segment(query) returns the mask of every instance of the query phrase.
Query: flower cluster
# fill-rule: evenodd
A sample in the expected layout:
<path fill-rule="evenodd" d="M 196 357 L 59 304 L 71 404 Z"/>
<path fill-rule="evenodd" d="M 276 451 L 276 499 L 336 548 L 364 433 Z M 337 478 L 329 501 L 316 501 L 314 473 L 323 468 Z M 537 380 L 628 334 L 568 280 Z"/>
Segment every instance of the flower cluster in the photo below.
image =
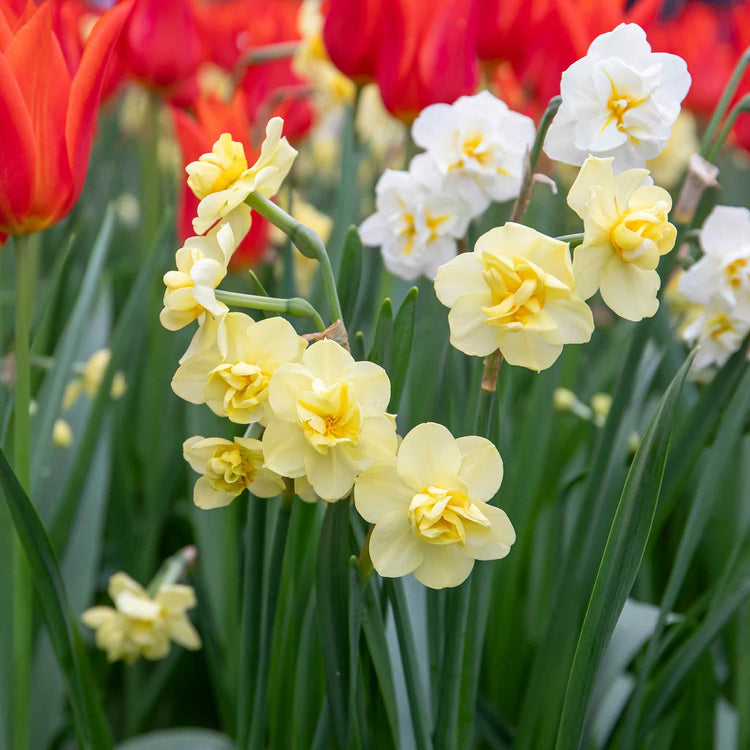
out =
<path fill-rule="evenodd" d="M 140 657 L 152 660 L 162 659 L 168 654 L 171 641 L 191 650 L 201 648 L 201 639 L 185 612 L 196 605 L 195 592 L 191 586 L 169 583 L 162 584 L 154 595 L 150 595 L 143 587 L 125 573 L 119 572 L 110 578 L 108 592 L 114 606 L 95 606 L 83 613 L 83 623 L 96 630 L 96 642 L 98 647 L 106 651 L 109 661 L 123 660 L 130 664 Z"/>
<path fill-rule="evenodd" d="M 458 240 L 464 236 L 472 218 L 482 213 L 492 201 L 509 201 L 518 195 L 523 177 L 525 155 L 534 141 L 535 127 L 531 118 L 509 110 L 506 104 L 488 92 L 484 91 L 476 95 L 460 97 L 453 105 L 435 104 L 424 109 L 412 125 L 412 140 L 425 151 L 412 158 L 408 171 L 387 170 L 379 180 L 376 189 L 376 212 L 361 224 L 360 233 L 364 244 L 381 247 L 385 268 L 402 278 L 413 279 L 422 275 L 433 279 L 438 267 L 455 257 L 458 251 Z"/>
<path fill-rule="evenodd" d="M 678 292 L 686 298 L 690 304 L 681 330 L 683 338 L 690 345 L 699 344 L 700 348 L 694 360 L 694 368 L 698 371 L 724 364 L 731 354 L 737 350 L 750 332 L 750 211 L 743 207 L 716 206 L 706 220 L 700 232 L 700 244 L 704 255 L 681 275 L 678 284 Z"/>

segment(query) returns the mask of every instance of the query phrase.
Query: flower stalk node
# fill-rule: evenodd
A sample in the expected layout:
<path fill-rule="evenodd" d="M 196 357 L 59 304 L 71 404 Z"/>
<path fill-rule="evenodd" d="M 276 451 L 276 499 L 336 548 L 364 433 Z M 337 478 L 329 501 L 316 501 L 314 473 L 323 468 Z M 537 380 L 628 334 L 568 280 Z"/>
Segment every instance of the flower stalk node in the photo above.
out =
<path fill-rule="evenodd" d="M 319 341 L 325 339 L 329 339 L 334 341 L 351 353 L 347 330 L 342 320 L 338 319 L 332 324 L 323 330 L 319 332 L 307 334 L 303 334 L 302 338 L 310 342 Z"/>
<path fill-rule="evenodd" d="M 673 215 L 674 219 L 679 223 L 685 225 L 691 223 L 704 192 L 709 188 L 718 187 L 717 179 L 719 172 L 718 168 L 699 154 L 693 154 L 688 165 L 688 170 Z"/>

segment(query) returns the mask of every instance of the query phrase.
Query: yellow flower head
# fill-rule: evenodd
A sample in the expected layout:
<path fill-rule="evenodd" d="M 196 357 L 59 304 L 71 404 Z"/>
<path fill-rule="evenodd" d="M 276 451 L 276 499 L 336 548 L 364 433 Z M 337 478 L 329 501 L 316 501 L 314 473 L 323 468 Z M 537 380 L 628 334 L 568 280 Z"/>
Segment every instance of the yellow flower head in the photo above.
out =
<path fill-rule="evenodd" d="M 687 169 L 691 156 L 699 150 L 700 144 L 698 136 L 698 128 L 695 116 L 683 108 L 674 124 L 668 141 L 662 152 L 654 158 L 649 160 L 646 164 L 655 183 L 666 188 L 675 187 Z"/>
<path fill-rule="evenodd" d="M 588 157 L 569 192 L 567 203 L 584 221 L 584 243 L 575 250 L 573 268 L 576 280 L 576 291 L 586 300 L 599 289 L 606 305 L 621 317 L 635 321 L 654 315 L 658 307 L 657 293 L 660 285 L 660 278 L 656 270 L 661 256 L 673 249 L 677 230 L 667 219 L 673 203 L 667 190 L 651 185 L 647 169 L 632 169 L 614 176 L 611 158 Z"/>
<path fill-rule="evenodd" d="M 575 284 L 568 245 L 522 225 L 508 223 L 479 237 L 473 252 L 461 254 L 438 269 L 435 281 L 435 289 L 438 299 L 451 310 L 449 316 L 451 344 L 468 355 L 486 356 L 499 349 L 508 363 L 539 371 L 550 367 L 561 353 L 564 343 L 587 343 L 594 329 L 591 311 L 574 293 Z"/>
<path fill-rule="evenodd" d="M 276 194 L 291 168 L 297 152 L 282 135 L 283 120 L 276 116 L 268 122 L 260 156 L 253 165 L 249 168 L 243 145 L 232 140 L 231 135 L 227 133 L 222 134 L 210 153 L 204 154 L 197 160 L 187 165 L 188 185 L 200 201 L 197 211 L 198 215 L 193 221 L 194 232 L 203 234 L 218 221 L 228 216 L 242 206 L 249 194 L 256 191 L 269 199 Z"/>
<path fill-rule="evenodd" d="M 284 480 L 275 473 L 264 467 L 264 457 L 261 443 L 258 439 L 235 437 L 233 441 L 220 438 L 204 438 L 200 436 L 193 436 L 183 443 L 183 455 L 193 470 L 202 475 L 196 483 L 194 490 L 194 502 L 197 507 L 208 509 L 226 506 L 236 497 L 246 490 L 259 497 L 275 497 L 284 490 Z"/>
<path fill-rule="evenodd" d="M 81 394 L 85 391 L 91 399 L 95 398 L 111 358 L 111 351 L 107 348 L 95 351 L 84 365 L 80 376 L 73 379 L 67 386 L 63 397 L 62 408 L 66 411 L 72 408 Z M 111 398 L 117 400 L 126 392 L 127 386 L 124 374 L 118 370 L 114 376 L 110 392 Z"/>
<path fill-rule="evenodd" d="M 515 532 L 505 512 L 488 504 L 500 487 L 504 466 L 497 450 L 489 440 L 474 436 L 455 439 L 444 426 L 433 423 L 420 424 L 409 432 L 400 445 L 397 456 L 376 462 L 362 472 L 356 481 L 354 498 L 357 510 L 366 521 L 375 524 L 370 540 L 370 554 L 374 567 L 382 576 L 397 577 L 413 573 L 424 585 L 434 588 L 459 585 L 468 577 L 476 560 L 498 559 L 506 556 L 515 540 Z"/>
<path fill-rule="evenodd" d="M 53 426 L 53 443 L 56 447 L 67 448 L 72 445 L 73 439 L 73 434 L 72 429 L 69 423 L 63 419 L 57 419 Z"/>
<path fill-rule="evenodd" d="M 351 491 L 356 475 L 373 461 L 395 454 L 397 443 L 394 418 L 385 412 L 390 398 L 390 382 L 384 370 L 372 362 L 356 362 L 346 350 L 334 341 L 326 339 L 313 344 L 302 354 L 302 363 L 283 365 L 275 372 L 269 385 L 269 402 L 273 415 L 263 436 L 263 447 L 267 466 L 283 476 L 294 478 L 306 476 L 315 493 L 324 500 L 335 501 L 345 496 Z"/>
<path fill-rule="evenodd" d="M 265 424 L 270 416 L 268 405 L 268 386 L 272 375 L 281 365 L 299 361 L 307 342 L 298 335 L 290 323 L 283 318 L 275 317 L 255 322 L 245 313 L 227 313 L 220 327 L 213 321 L 208 321 L 200 328 L 217 327 L 211 345 L 199 344 L 184 358 L 172 381 L 172 388 L 177 395 L 194 404 L 206 403 L 218 416 L 227 417 L 235 423 L 246 424 L 259 421 Z M 201 329 L 200 338 L 211 336 Z"/>
<path fill-rule="evenodd" d="M 96 642 L 98 647 L 106 651 L 109 661 L 124 660 L 131 664 L 140 656 L 153 660 L 162 659 L 169 653 L 171 640 L 191 650 L 200 648 L 201 640 L 185 612 L 196 605 L 196 600 L 193 588 L 185 585 L 171 584 L 162 585 L 154 596 L 150 596 L 142 586 L 123 572 L 118 572 L 110 578 L 108 593 L 115 606 L 96 606 L 83 613 L 82 620 L 88 626 L 96 630 Z"/>
<path fill-rule="evenodd" d="M 164 307 L 160 315 L 161 325 L 170 330 L 177 330 L 187 325 L 207 311 L 215 316 L 224 316 L 229 309 L 224 304 L 216 299 L 215 290 L 226 274 L 229 261 L 250 227 L 250 208 L 243 206 L 205 236 L 190 237 L 175 255 L 177 269 L 167 272 L 164 277 L 166 289 L 164 295 Z"/>

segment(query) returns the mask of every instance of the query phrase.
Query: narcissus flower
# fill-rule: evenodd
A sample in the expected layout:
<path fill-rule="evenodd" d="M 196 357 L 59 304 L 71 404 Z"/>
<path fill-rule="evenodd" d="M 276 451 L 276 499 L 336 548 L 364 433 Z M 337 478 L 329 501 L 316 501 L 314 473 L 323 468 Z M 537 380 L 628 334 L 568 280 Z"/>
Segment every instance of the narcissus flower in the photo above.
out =
<path fill-rule="evenodd" d="M 194 404 L 206 403 L 217 415 L 228 418 L 235 423 L 267 422 L 270 415 L 268 404 L 268 386 L 273 373 L 282 365 L 299 361 L 307 342 L 299 336 L 289 322 L 282 318 L 275 317 L 255 322 L 248 315 L 241 313 L 228 313 L 224 319 L 220 340 L 184 358 L 172 381 L 172 388 L 177 395 Z M 212 325 L 208 321 L 203 325 Z"/>
<path fill-rule="evenodd" d="M 719 298 L 714 298 L 706 305 L 701 314 L 693 319 L 682 331 L 682 337 L 689 346 L 700 345 L 691 368 L 699 372 L 714 366 L 722 366 L 734 352 L 738 350 L 745 338 L 750 332 L 750 321 L 740 317 Z"/>
<path fill-rule="evenodd" d="M 261 441 L 256 439 L 237 437 L 232 441 L 221 438 L 205 438 L 195 435 L 183 443 L 183 455 L 193 470 L 202 475 L 194 486 L 194 502 L 197 507 L 204 509 L 223 507 L 229 504 L 246 489 L 258 497 L 268 498 L 278 496 L 285 488 L 284 480 L 277 474 L 264 467 L 264 459 Z"/>
<path fill-rule="evenodd" d="M 705 221 L 700 233 L 700 244 L 705 254 L 680 277 L 678 290 L 693 303 L 707 304 L 714 298 L 720 298 L 734 316 L 750 321 L 750 210 L 743 207 L 716 206 Z"/>
<path fill-rule="evenodd" d="M 63 410 L 69 410 L 75 404 L 82 393 L 86 392 L 91 399 L 95 398 L 99 390 L 100 385 L 111 358 L 111 351 L 105 348 L 97 351 L 86 361 L 80 374 L 70 382 L 66 388 L 63 398 L 62 405 Z M 125 392 L 127 387 L 124 374 L 119 371 L 115 373 L 110 392 L 111 399 L 119 399 Z"/>
<path fill-rule="evenodd" d="M 675 188 L 685 173 L 692 155 L 698 152 L 700 145 L 696 118 L 689 112 L 683 109 L 676 121 L 667 144 L 658 156 L 648 161 L 646 165 L 650 172 L 655 184 L 670 189 Z"/>
<path fill-rule="evenodd" d="M 301 363 L 283 365 L 274 373 L 269 386 L 269 400 L 273 416 L 263 436 L 263 448 L 267 467 L 283 476 L 294 478 L 306 476 L 315 493 L 325 501 L 335 501 L 349 494 L 357 474 L 374 461 L 395 454 L 397 443 L 394 417 L 386 413 L 390 395 L 390 382 L 384 370 L 372 362 L 356 362 L 346 350 L 334 341 L 326 339 L 313 344 L 304 352 Z"/>
<path fill-rule="evenodd" d="M 171 584 L 162 585 L 154 596 L 150 596 L 143 587 L 125 573 L 119 572 L 110 578 L 108 594 L 116 607 L 96 606 L 83 613 L 82 619 L 86 625 L 96 630 L 96 642 L 98 647 L 106 651 L 109 661 L 124 660 L 131 664 L 140 656 L 154 661 L 168 656 L 171 640 L 188 649 L 194 650 L 202 647 L 200 638 L 185 612 L 197 604 L 193 588 L 185 585 Z"/>
<path fill-rule="evenodd" d="M 168 271 L 163 278 L 166 288 L 164 295 L 164 307 L 160 315 L 161 324 L 169 330 L 179 330 L 207 312 L 216 316 L 224 316 L 228 310 L 225 304 L 216 299 L 215 289 L 227 273 L 227 265 L 233 253 L 250 226 L 250 210 L 235 211 L 225 222 L 211 230 L 206 236 L 190 237 L 176 253 L 177 270 Z"/>
<path fill-rule="evenodd" d="M 460 97 L 454 104 L 435 104 L 422 111 L 412 126 L 412 135 L 416 144 L 427 151 L 415 157 L 411 169 L 425 182 L 431 173 L 438 188 L 454 191 L 472 206 L 472 213 L 478 214 L 492 201 L 506 201 L 518 196 L 523 175 L 525 154 L 532 146 L 535 135 L 535 127 L 531 118 L 509 110 L 505 103 L 485 90 L 477 95 Z"/>
<path fill-rule="evenodd" d="M 83 188 L 102 89 L 111 52 L 131 10 L 131 3 L 123 3 L 104 15 L 91 32 L 78 67 L 71 77 L 58 39 L 52 28 L 52 3 L 47 2 L 37 6 L 28 3 L 27 10 L 19 19 L 20 26 L 12 32 L 6 23 L 0 24 L 0 182 L 0 234 L 27 234 L 40 231 L 62 219 L 73 207 Z"/>
<path fill-rule="evenodd" d="M 437 270 L 435 289 L 438 299 L 451 310 L 449 314 L 451 344 L 468 355 L 486 356 L 499 349 L 508 363 L 539 371 L 550 367 L 561 353 L 564 344 L 589 342 L 594 326 L 591 310 L 575 293 L 575 281 L 568 245 L 522 225 L 509 223 L 480 236 L 473 252 L 462 254 Z"/>
<path fill-rule="evenodd" d="M 217 222 L 242 205 L 249 194 L 256 191 L 268 198 L 275 195 L 291 168 L 297 152 L 281 134 L 283 125 L 281 118 L 275 117 L 268 122 L 260 156 L 253 166 L 249 168 L 243 144 L 232 140 L 231 134 L 223 133 L 215 143 L 212 150 L 187 166 L 188 184 L 200 202 L 197 209 L 197 217 L 192 221 L 195 232 L 201 235 Z"/>
<path fill-rule="evenodd" d="M 431 190 L 422 183 L 410 172 L 386 170 L 376 184 L 376 212 L 362 223 L 359 230 L 363 243 L 370 246 L 380 246 L 385 266 L 390 272 L 404 279 L 414 279 L 421 275 L 433 278 L 438 267 L 455 256 L 457 252 L 457 239 L 465 235 L 471 216 L 470 207 L 456 195 L 447 191 Z"/>
<path fill-rule="evenodd" d="M 504 510 L 488 504 L 500 487 L 504 466 L 497 450 L 489 440 L 474 436 L 455 439 L 444 426 L 428 422 L 412 429 L 400 445 L 397 456 L 376 462 L 357 478 L 354 495 L 356 508 L 365 520 L 375 525 L 370 538 L 369 550 L 374 568 L 384 577 L 398 577 L 411 573 L 426 586 L 437 589 L 459 585 L 468 577 L 476 560 L 498 559 L 506 556 L 515 540 L 515 531 Z"/>
<path fill-rule="evenodd" d="M 652 53 L 644 31 L 637 24 L 622 24 L 615 29 L 598 37 L 591 43 L 586 56 L 573 64 L 563 73 L 561 83 L 562 104 L 551 125 L 545 141 L 545 151 L 550 158 L 573 165 L 581 165 L 589 154 L 614 157 L 616 171 L 644 166 L 646 161 L 658 155 L 667 143 L 672 127 L 680 112 L 680 104 L 689 89 L 690 79 L 684 59 L 667 53 Z"/>
<path fill-rule="evenodd" d="M 656 270 L 661 256 L 673 249 L 677 229 L 667 220 L 672 204 L 668 191 L 652 185 L 647 169 L 632 169 L 615 176 L 613 172 L 613 158 L 601 159 L 590 156 L 585 162 L 568 194 L 567 203 L 584 221 L 584 242 L 574 252 L 574 270 L 577 293 L 586 300 L 599 289 L 603 300 L 615 313 L 626 319 L 636 321 L 652 316 L 658 308 L 657 292 L 660 286 L 660 278 Z"/>

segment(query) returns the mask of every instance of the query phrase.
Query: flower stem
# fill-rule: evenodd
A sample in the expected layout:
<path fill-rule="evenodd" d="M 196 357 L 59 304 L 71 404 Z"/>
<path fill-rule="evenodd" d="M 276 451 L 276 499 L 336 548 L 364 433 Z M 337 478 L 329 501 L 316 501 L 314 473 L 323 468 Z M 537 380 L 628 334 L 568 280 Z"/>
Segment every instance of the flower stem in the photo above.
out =
<path fill-rule="evenodd" d="M 320 315 L 308 301 L 302 298 L 291 298 L 285 299 L 232 292 L 216 289 L 216 298 L 228 305 L 244 308 L 275 312 L 300 317 L 307 317 L 312 319 L 315 326 L 321 331 L 325 330 L 325 325 Z"/>
<path fill-rule="evenodd" d="M 582 244 L 584 237 L 584 233 L 573 233 L 575 234 L 563 235 L 554 238 L 560 241 L 569 243 L 571 247 L 575 247 Z"/>
<path fill-rule="evenodd" d="M 721 121 L 725 114 L 750 62 L 750 48 L 747 48 L 740 58 L 729 80 L 715 109 L 711 119 L 701 140 L 700 155 L 706 158 L 710 151 L 712 141 Z"/>
<path fill-rule="evenodd" d="M 14 419 L 14 432 L 15 474 L 26 492 L 30 491 L 30 332 L 34 279 L 34 264 L 32 240 L 29 236 L 16 236 L 14 240 L 16 277 L 15 324 L 15 349 L 16 371 Z M 13 557 L 13 681 L 12 694 L 13 716 L 12 747 L 18 750 L 26 750 L 29 742 L 29 715 L 32 632 L 32 584 L 27 560 L 19 539 L 14 534 Z"/>
<path fill-rule="evenodd" d="M 242 58 L 239 64 L 240 68 L 261 64 L 265 62 L 292 57 L 300 46 L 300 42 L 296 41 L 290 42 L 283 42 L 268 44 L 257 48 Z"/>
<path fill-rule="evenodd" d="M 750 94 L 746 94 L 743 98 L 738 101 L 729 113 L 719 134 L 714 141 L 708 152 L 707 159 L 710 162 L 714 162 L 740 114 L 750 112 Z"/>
<path fill-rule="evenodd" d="M 317 260 L 321 267 L 323 280 L 332 323 L 343 318 L 331 262 L 324 244 L 319 236 L 311 229 L 300 223 L 273 202 L 256 192 L 252 192 L 245 201 L 248 205 L 290 237 L 293 243 L 304 256 Z"/>
<path fill-rule="evenodd" d="M 402 581 L 398 579 L 383 578 L 383 586 L 391 602 L 401 654 L 415 737 L 418 750 L 429 750 L 433 747 L 430 735 L 429 720 L 423 687 L 419 678 L 419 665 L 416 653 L 416 647 Z"/>
<path fill-rule="evenodd" d="M 162 565 L 147 587 L 147 591 L 150 596 L 154 597 L 162 586 L 174 584 L 183 577 L 189 568 L 194 564 L 197 553 L 196 547 L 192 545 L 188 545 L 169 557 Z"/>
<path fill-rule="evenodd" d="M 283 493 L 276 521 L 267 576 L 265 582 L 257 670 L 248 747 L 252 750 L 259 750 L 266 747 L 265 731 L 267 722 L 268 683 L 271 653 L 273 629 L 280 586 L 283 562 L 294 494 L 293 490 Z"/>

